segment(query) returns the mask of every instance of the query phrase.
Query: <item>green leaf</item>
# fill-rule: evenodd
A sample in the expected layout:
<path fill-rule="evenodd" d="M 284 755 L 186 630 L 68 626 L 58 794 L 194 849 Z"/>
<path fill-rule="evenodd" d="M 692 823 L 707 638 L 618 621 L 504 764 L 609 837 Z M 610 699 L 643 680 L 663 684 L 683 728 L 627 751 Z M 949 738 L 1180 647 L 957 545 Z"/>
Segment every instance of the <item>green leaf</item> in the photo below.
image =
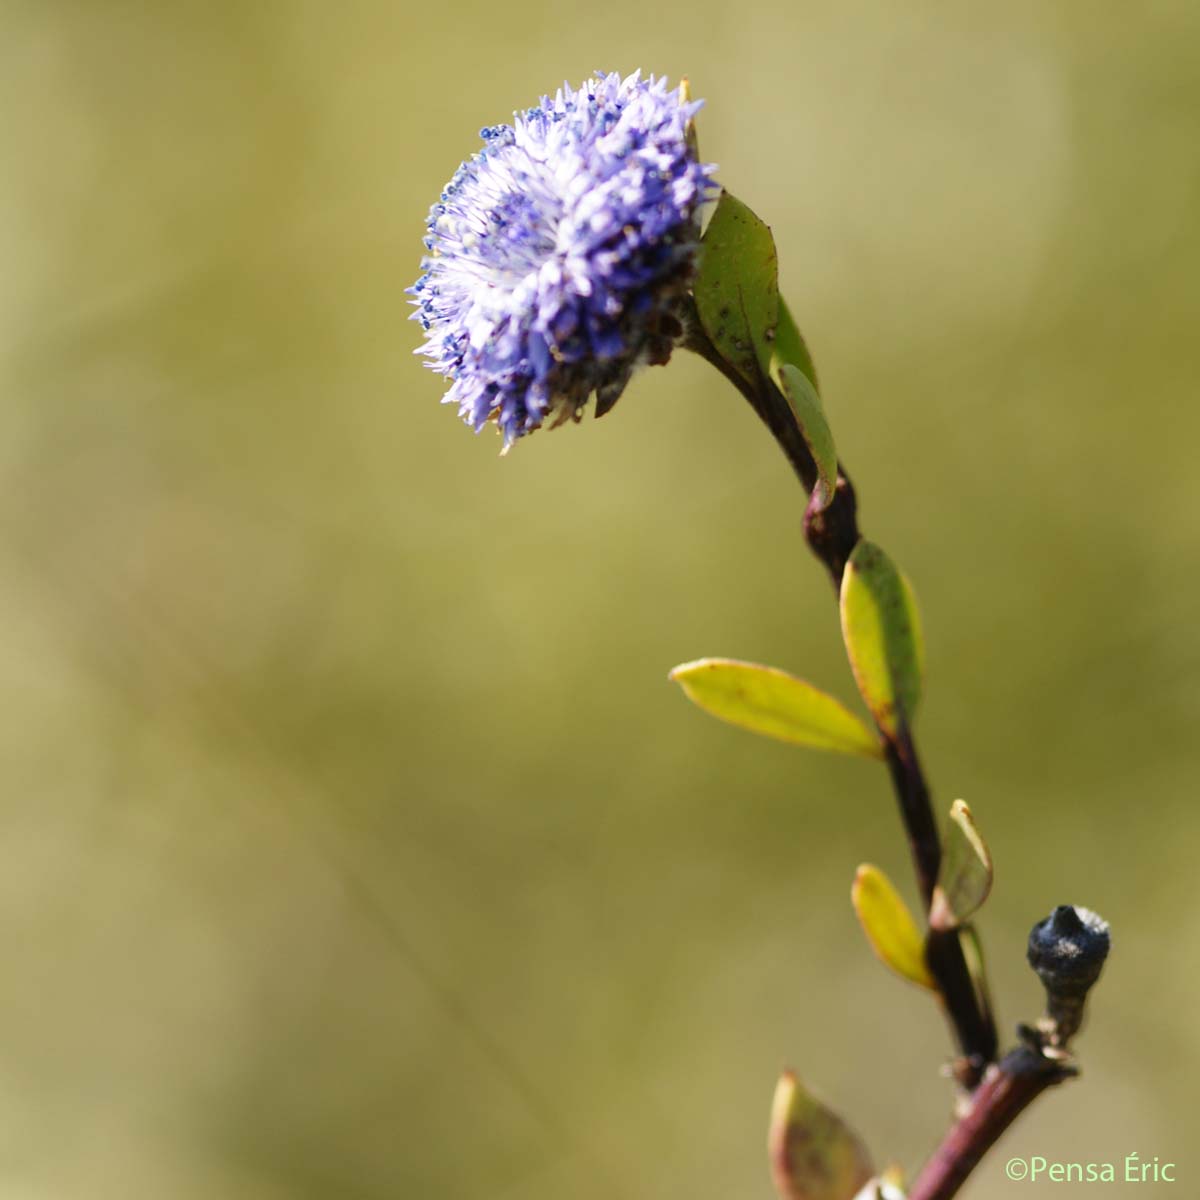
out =
<path fill-rule="evenodd" d="M 819 385 L 814 364 L 805 341 L 794 320 L 786 303 L 781 296 L 779 302 L 775 344 L 775 353 L 780 362 L 790 363 L 802 371 L 819 394 Z"/>
<path fill-rule="evenodd" d="M 925 963 L 924 942 L 913 917 L 901 897 L 883 872 L 871 864 L 863 864 L 858 868 L 851 892 L 852 903 L 868 940 L 877 956 L 899 976 L 936 992 L 936 986 Z"/>
<path fill-rule="evenodd" d="M 841 618 L 844 639 L 851 666 L 862 697 L 884 733 L 892 739 L 911 724 L 920 698 L 924 665 L 924 647 L 918 612 L 911 587 L 881 548 L 865 540 L 858 541 L 845 570 L 841 592 Z"/>
<path fill-rule="evenodd" d="M 870 1156 L 860 1139 L 840 1117 L 804 1089 L 794 1072 L 787 1071 L 781 1076 L 774 1095 L 768 1135 L 768 1150 L 774 1182 L 781 1200 L 851 1200 L 873 1175 Z"/>
<path fill-rule="evenodd" d="M 818 477 L 813 493 L 818 511 L 827 508 L 833 499 L 837 479 L 838 461 L 833 436 L 825 417 L 819 396 L 809 377 L 798 367 L 789 362 L 780 362 L 778 355 L 772 360 L 772 377 L 788 400 L 797 418 L 802 435 L 817 467 Z"/>
<path fill-rule="evenodd" d="M 670 672 L 669 679 L 679 683 L 690 700 L 712 715 L 753 732 L 808 747 L 874 758 L 883 757 L 879 739 L 861 720 L 830 695 L 779 669 L 727 659 L 710 658 L 680 665 Z"/>
<path fill-rule="evenodd" d="M 930 923 L 933 928 L 943 931 L 955 928 L 967 922 L 986 900 L 993 883 L 993 866 L 990 853 L 965 802 L 960 799 L 955 801 L 950 812 L 950 824 L 947 830 L 940 869 L 930 908 Z"/>
<path fill-rule="evenodd" d="M 748 207 L 724 190 L 703 237 L 700 265 L 693 291 L 700 322 L 718 353 L 748 382 L 756 388 L 767 372 L 779 317 L 777 254 L 771 231 Z"/>

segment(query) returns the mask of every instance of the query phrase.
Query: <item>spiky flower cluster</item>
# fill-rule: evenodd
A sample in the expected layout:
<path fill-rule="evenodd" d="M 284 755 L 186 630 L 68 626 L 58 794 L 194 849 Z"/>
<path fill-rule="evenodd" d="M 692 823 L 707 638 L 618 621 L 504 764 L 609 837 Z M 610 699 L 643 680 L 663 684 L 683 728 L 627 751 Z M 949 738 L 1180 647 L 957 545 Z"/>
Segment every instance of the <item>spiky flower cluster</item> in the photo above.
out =
<path fill-rule="evenodd" d="M 699 245 L 697 208 L 714 193 L 713 166 L 697 162 L 689 123 L 700 106 L 657 78 L 612 74 L 593 77 L 576 90 L 567 85 L 506 125 L 482 129 L 483 149 L 462 165 L 429 214 L 421 278 L 411 290 L 427 339 L 421 350 L 434 370 L 453 381 L 445 398 L 476 431 L 495 421 L 506 447 L 546 422 L 578 417 L 594 392 L 599 416 L 613 406 L 638 364 L 666 362 L 680 330 L 679 309 L 691 281 Z"/>

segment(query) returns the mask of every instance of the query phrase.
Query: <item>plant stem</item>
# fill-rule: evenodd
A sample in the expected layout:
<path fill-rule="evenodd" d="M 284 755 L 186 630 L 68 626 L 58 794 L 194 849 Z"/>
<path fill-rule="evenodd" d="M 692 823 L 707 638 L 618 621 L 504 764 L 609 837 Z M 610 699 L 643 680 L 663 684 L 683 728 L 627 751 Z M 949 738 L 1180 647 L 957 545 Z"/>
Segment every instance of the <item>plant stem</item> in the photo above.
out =
<path fill-rule="evenodd" d="M 940 933 L 931 930 L 926 939 L 926 958 L 939 990 L 964 1060 L 955 1073 L 966 1087 L 974 1087 L 997 1052 L 997 1037 L 993 1019 L 972 981 L 958 932 Z M 694 310 L 685 314 L 683 346 L 704 358 L 741 392 L 779 444 L 810 497 L 817 479 L 817 469 L 789 403 L 770 380 L 761 375 L 752 383 L 730 366 L 711 344 Z M 927 911 L 941 862 L 941 842 L 931 800 L 911 734 L 907 731 L 899 738 L 885 737 L 888 764 L 908 838 L 922 898 Z M 833 500 L 825 510 L 816 510 L 810 502 L 803 518 L 807 544 L 827 570 L 838 593 L 848 559 L 860 537 L 855 491 L 840 462 Z"/>
<path fill-rule="evenodd" d="M 926 1164 L 909 1191 L 907 1200 L 950 1200 L 990 1148 L 1014 1120 L 1042 1091 L 1061 1082 L 1075 1073 L 1073 1068 L 1045 1056 L 1029 1046 L 1023 1045 L 1012 1051 L 998 1064 L 991 1066 L 970 1099 L 970 1106 L 949 1130 L 940 1146 Z"/>
<path fill-rule="evenodd" d="M 995 1059 L 999 1044 L 993 1018 L 972 980 L 958 931 L 927 930 L 926 958 L 954 1027 L 965 1061 L 957 1072 L 963 1085 L 974 1088 L 987 1064 Z M 941 843 L 927 786 L 910 730 L 904 730 L 896 741 L 887 740 L 887 762 L 901 810 L 922 899 L 928 912 L 941 863 Z"/>

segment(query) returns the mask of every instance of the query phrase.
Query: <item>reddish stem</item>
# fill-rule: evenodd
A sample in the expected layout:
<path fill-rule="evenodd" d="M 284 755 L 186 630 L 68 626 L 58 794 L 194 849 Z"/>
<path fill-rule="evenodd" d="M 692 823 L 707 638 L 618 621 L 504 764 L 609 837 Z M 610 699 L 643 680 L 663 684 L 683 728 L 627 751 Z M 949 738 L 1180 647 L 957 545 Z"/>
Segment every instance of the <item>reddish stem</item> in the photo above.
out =
<path fill-rule="evenodd" d="M 1074 1069 L 1049 1058 L 1028 1046 L 1022 1046 L 1008 1053 L 1001 1062 L 990 1067 L 969 1101 L 970 1106 L 951 1128 L 908 1192 L 908 1200 L 950 1200 L 991 1147 L 1015 1119 L 1041 1092 L 1073 1075 Z"/>

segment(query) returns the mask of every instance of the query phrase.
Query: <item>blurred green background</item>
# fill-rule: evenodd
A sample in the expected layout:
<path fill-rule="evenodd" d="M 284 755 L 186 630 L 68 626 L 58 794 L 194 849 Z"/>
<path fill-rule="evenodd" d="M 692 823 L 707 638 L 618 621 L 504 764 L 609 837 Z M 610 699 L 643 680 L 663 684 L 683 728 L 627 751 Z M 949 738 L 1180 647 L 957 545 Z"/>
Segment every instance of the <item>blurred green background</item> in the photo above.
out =
<path fill-rule="evenodd" d="M 671 665 L 707 653 L 776 662 L 850 698 L 828 583 L 801 545 L 799 491 L 739 397 L 698 360 L 644 373 L 606 420 L 535 437 L 502 462 L 496 437 L 472 437 L 418 363 L 404 290 L 417 275 L 424 213 L 484 125 L 597 68 L 688 74 L 707 103 L 700 138 L 725 181 L 774 224 L 788 297 L 814 348 L 839 444 L 859 486 L 864 527 L 903 563 L 922 597 L 931 661 L 921 739 L 941 805 L 968 798 L 997 855 L 998 887 L 982 923 L 1005 1028 L 1037 1014 L 1041 992 L 1022 960 L 1028 926 L 1060 901 L 1094 905 L 1114 922 L 1116 947 L 1083 1044 L 1086 1080 L 1043 1099 L 976 1175 L 975 1200 L 1055 1190 L 1003 1179 L 1009 1153 L 1098 1162 L 1133 1152 L 1178 1161 L 1176 1195 L 1200 1187 L 1192 1095 L 1200 1057 L 1195 870 L 1200 669 L 1196 367 L 1200 258 L 1200 9 L 1194 4 L 667 3 L 127 3 L 7 1 L 0 10 L 0 380 L 0 732 L 5 776 L 0 824 L 0 1196 L 25 1199 L 390 1197 L 471 1200 L 769 1197 L 763 1128 L 776 1072 L 790 1063 L 856 1122 L 880 1159 L 916 1168 L 946 1125 L 945 1028 L 925 997 L 888 977 L 861 941 L 847 899 L 854 867 L 870 859 L 911 887 L 898 822 L 879 769 L 758 741 L 697 713 L 665 679 Z"/>

